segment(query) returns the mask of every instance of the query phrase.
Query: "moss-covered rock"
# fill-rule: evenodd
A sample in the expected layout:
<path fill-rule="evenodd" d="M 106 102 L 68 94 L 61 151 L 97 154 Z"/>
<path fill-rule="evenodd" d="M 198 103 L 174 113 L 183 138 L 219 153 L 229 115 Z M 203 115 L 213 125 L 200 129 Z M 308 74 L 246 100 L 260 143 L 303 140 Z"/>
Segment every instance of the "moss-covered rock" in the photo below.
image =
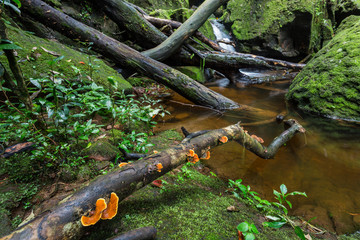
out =
<path fill-rule="evenodd" d="M 101 161 L 108 161 L 114 159 L 117 155 L 121 155 L 121 154 L 120 150 L 107 141 L 105 140 L 99 140 L 91 145 L 89 148 L 83 150 L 82 153 L 83 155 L 87 155 L 89 158 Z"/>
<path fill-rule="evenodd" d="M 253 0 L 249 1 L 245 0 L 229 0 L 227 7 L 227 12 L 222 18 L 226 23 L 231 25 L 231 28 L 234 35 L 244 46 L 244 50 L 255 50 L 248 47 L 250 41 L 257 44 L 260 48 L 269 48 L 276 51 L 284 52 L 284 56 L 290 55 L 290 57 L 297 54 L 294 50 L 301 51 L 307 51 L 307 46 L 302 46 L 297 42 L 297 38 L 306 39 L 306 37 L 296 36 L 300 31 L 302 35 L 308 35 L 310 31 L 311 16 L 313 12 L 314 1 L 310 0 L 285 0 L 287 1 L 275 0 L 258 1 Z M 302 45 L 307 45 L 306 40 Z"/>
<path fill-rule="evenodd" d="M 343 119 L 350 119 L 360 121 L 360 37 L 360 16 L 351 16 L 344 20 L 344 22 L 339 28 L 339 30 L 333 39 L 320 51 L 315 56 L 295 79 L 291 85 L 288 93 L 286 96 L 288 100 L 295 102 L 298 107 L 303 110 L 324 116 Z"/>
<path fill-rule="evenodd" d="M 37 37 L 19 29 L 8 25 L 8 38 L 23 49 L 17 49 L 19 64 L 26 79 L 33 78 L 40 78 L 55 74 L 69 80 L 86 80 L 91 79 L 99 85 L 109 87 L 110 85 L 107 79 L 109 76 L 113 76 L 114 80 L 118 82 L 119 90 L 129 91 L 133 87 L 123 77 L 112 68 L 106 65 L 104 61 L 72 49 L 58 42 L 48 40 Z M 3 64 L 7 62 L 4 55 L 0 55 L 0 60 Z M 60 56 L 64 56 L 61 60 L 53 61 Z"/>

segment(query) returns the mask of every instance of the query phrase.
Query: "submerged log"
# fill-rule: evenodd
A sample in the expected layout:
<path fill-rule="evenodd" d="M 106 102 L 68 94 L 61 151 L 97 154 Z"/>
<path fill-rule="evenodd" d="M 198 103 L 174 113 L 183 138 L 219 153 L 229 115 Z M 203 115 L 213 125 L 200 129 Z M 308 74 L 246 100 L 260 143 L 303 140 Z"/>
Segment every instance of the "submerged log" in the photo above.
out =
<path fill-rule="evenodd" d="M 45 24 L 71 38 L 75 39 L 79 39 L 83 41 L 93 42 L 94 49 L 99 52 L 108 57 L 115 62 L 123 66 L 128 66 L 149 77 L 167 86 L 194 103 L 216 109 L 232 109 L 240 107 L 237 103 L 209 89 L 182 73 L 164 64 L 145 56 L 133 49 L 84 24 L 81 23 L 61 12 L 53 8 L 41 0 L 25 0 L 23 3 L 24 10 L 36 18 L 42 20 Z"/>
<path fill-rule="evenodd" d="M 23 240 L 32 239 L 76 239 L 80 237 L 85 227 L 80 222 L 81 217 L 92 210 L 99 198 L 107 198 L 114 191 L 121 201 L 135 191 L 150 183 L 156 179 L 189 160 L 189 150 L 193 150 L 200 157 L 211 148 L 225 143 L 229 140 L 235 140 L 251 151 L 263 158 L 269 158 L 273 157 L 277 150 L 297 132 L 304 132 L 303 127 L 294 120 L 289 120 L 291 127 L 285 131 L 278 137 L 273 140 L 269 147 L 264 146 L 244 131 L 240 124 L 236 124 L 220 129 L 212 130 L 183 142 L 176 146 L 132 163 L 111 172 L 106 175 L 100 176 L 81 189 L 65 199 L 54 208 L 46 212 L 27 223 L 9 235 L 5 236 L 2 240 L 15 239 Z"/>

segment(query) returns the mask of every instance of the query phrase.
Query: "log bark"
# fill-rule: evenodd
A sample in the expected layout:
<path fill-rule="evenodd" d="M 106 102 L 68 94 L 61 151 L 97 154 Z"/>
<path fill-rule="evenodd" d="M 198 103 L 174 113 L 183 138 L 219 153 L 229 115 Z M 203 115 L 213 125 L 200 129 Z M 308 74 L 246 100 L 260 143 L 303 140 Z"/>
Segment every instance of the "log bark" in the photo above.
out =
<path fill-rule="evenodd" d="M 154 17 L 147 15 L 145 15 L 144 18 L 148 21 L 155 26 L 159 28 L 167 25 L 171 27 L 172 29 L 176 29 L 180 27 L 182 24 L 181 22 L 173 21 L 175 20 L 163 19 Z M 199 31 L 196 31 L 194 34 L 195 37 L 212 48 L 213 50 L 220 51 L 224 51 L 224 50 L 217 42 L 212 40 L 208 38 L 203 34 Z"/>
<path fill-rule="evenodd" d="M 187 162 L 189 150 L 193 149 L 200 157 L 211 147 L 212 148 L 223 143 L 218 140 L 224 136 L 231 140 L 235 140 L 254 153 L 264 158 L 271 158 L 281 146 L 293 136 L 297 132 L 304 132 L 303 127 L 294 120 L 290 120 L 291 127 L 285 131 L 270 144 L 269 147 L 265 147 L 243 130 L 239 123 L 220 129 L 212 130 L 183 142 L 176 146 L 156 154 L 151 155 L 143 159 L 127 165 L 112 172 L 97 178 L 86 186 L 61 202 L 58 206 L 39 216 L 3 238 L 1 240 L 17 239 L 21 240 L 36 239 L 78 239 L 84 229 L 80 221 L 81 216 L 87 213 L 93 209 L 98 198 L 107 198 L 113 191 L 117 194 L 120 201 L 127 197 L 133 192 L 141 188 L 180 165 Z M 163 168 L 158 172 L 157 164 L 162 164 Z"/>
<path fill-rule="evenodd" d="M 162 60 L 166 59 L 171 56 L 174 52 L 178 50 L 186 39 L 193 35 L 195 31 L 203 25 L 210 15 L 222 5 L 229 0 L 207 0 L 202 3 L 192 15 L 192 16 L 183 23 L 172 35 L 159 45 L 156 47 L 143 52 L 143 54 L 157 60 Z"/>
<path fill-rule="evenodd" d="M 57 10 L 40 0 L 25 0 L 23 3 L 23 8 L 34 17 L 41 20 L 45 24 L 71 38 L 93 42 L 94 49 L 121 65 L 130 67 L 145 75 L 146 75 L 160 83 L 164 84 L 189 100 L 197 104 L 217 109 L 232 109 L 240 107 L 237 103 L 209 89 L 182 73 L 164 64 L 147 57 L 126 45 L 119 42 L 92 28 L 81 23 Z"/>
<path fill-rule="evenodd" d="M 107 239 L 108 240 L 149 240 L 156 239 L 156 237 L 157 231 L 155 227 L 145 227 L 137 229 L 136 229 L 120 235 Z"/>

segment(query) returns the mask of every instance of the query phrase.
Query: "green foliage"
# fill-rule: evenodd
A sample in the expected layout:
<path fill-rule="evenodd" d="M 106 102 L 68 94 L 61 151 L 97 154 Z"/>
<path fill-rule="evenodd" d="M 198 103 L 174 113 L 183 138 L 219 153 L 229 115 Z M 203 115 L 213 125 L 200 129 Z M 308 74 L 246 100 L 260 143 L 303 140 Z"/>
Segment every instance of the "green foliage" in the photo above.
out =
<path fill-rule="evenodd" d="M 288 215 L 288 210 L 284 204 L 285 202 L 291 209 L 293 204 L 286 198 L 289 196 L 299 195 L 307 197 L 306 192 L 300 192 L 296 191 L 288 193 L 287 186 L 283 183 L 280 187 L 280 192 L 273 190 L 274 195 L 278 202 L 270 202 L 259 197 L 256 192 L 250 191 L 250 186 L 246 186 L 241 184 L 243 180 L 239 179 L 235 181 L 229 179 L 229 186 L 233 189 L 233 193 L 235 197 L 240 198 L 245 198 L 250 204 L 255 205 L 258 209 L 262 209 L 264 211 L 268 214 L 266 218 L 272 221 L 270 222 L 263 222 L 264 227 L 276 228 L 280 228 L 284 225 L 288 223 L 293 227 L 295 232 L 300 239 L 305 239 L 302 229 L 293 222 Z M 245 222 L 241 226 L 245 228 Z M 239 196 L 238 191 L 240 194 Z"/>
<path fill-rule="evenodd" d="M 11 9 L 20 15 L 20 13 L 21 13 L 19 8 L 21 7 L 21 3 L 20 0 L 12 0 L 12 2 L 13 2 L 17 5 L 12 4 L 10 0 L 0 0 L 0 4 L 10 7 Z"/>
<path fill-rule="evenodd" d="M 237 226 L 237 230 L 241 232 L 244 235 L 245 239 L 246 240 L 255 240 L 255 234 L 258 234 L 259 232 L 256 227 L 253 223 L 251 224 L 246 221 L 241 223 Z"/>

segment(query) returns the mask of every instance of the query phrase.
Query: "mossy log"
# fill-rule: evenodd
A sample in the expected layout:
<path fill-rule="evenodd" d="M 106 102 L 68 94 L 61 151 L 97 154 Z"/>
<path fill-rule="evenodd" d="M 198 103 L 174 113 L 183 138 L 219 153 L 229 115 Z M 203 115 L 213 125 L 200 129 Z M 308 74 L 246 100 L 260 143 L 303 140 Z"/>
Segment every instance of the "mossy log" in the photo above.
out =
<path fill-rule="evenodd" d="M 147 15 L 145 15 L 144 18 L 152 24 L 157 27 L 169 26 L 173 29 L 177 29 L 177 28 L 181 27 L 182 23 L 180 22 L 168 19 L 163 19 L 154 17 Z M 208 38 L 203 34 L 199 31 L 195 31 L 194 36 L 198 39 L 204 43 L 205 43 L 210 46 L 213 50 L 220 51 L 224 51 L 224 50 L 217 42 L 212 40 Z"/>
<path fill-rule="evenodd" d="M 140 189 L 151 182 L 189 160 L 189 150 L 193 150 L 198 156 L 201 156 L 212 148 L 225 143 L 223 139 L 234 140 L 241 144 L 247 149 L 264 158 L 269 158 L 273 157 L 279 148 L 286 142 L 297 132 L 304 132 L 303 127 L 294 120 L 287 121 L 291 126 L 279 136 L 267 147 L 264 146 L 251 136 L 238 124 L 231 125 L 221 129 L 212 130 L 183 142 L 176 146 L 126 165 L 107 174 L 98 177 L 87 185 L 64 200 L 56 207 L 46 212 L 27 223 L 9 235 L 5 236 L 2 240 L 17 239 L 25 240 L 30 239 L 75 239 L 79 238 L 86 227 L 82 225 L 80 220 L 82 216 L 94 209 L 95 204 L 99 198 L 107 198 L 112 192 L 116 193 L 120 201 L 124 199 L 135 191 Z"/>
<path fill-rule="evenodd" d="M 144 47 L 151 45 L 159 45 L 168 38 L 159 30 L 150 24 L 148 20 L 157 26 L 170 23 L 174 27 L 179 27 L 181 24 L 177 22 L 164 19 L 155 18 L 139 13 L 134 7 L 122 0 L 104 0 L 101 4 L 106 14 L 115 22 L 120 26 L 124 27 L 138 38 L 142 40 L 141 43 Z M 250 54 L 234 53 L 223 53 L 214 51 L 216 52 L 198 52 L 204 60 L 205 66 L 215 69 L 220 72 L 228 71 L 230 69 L 236 71 L 240 68 L 247 67 L 262 67 L 279 68 L 302 69 L 305 65 L 275 59 L 267 58 Z M 181 50 L 173 57 L 178 65 L 180 60 L 183 64 L 199 66 L 201 64 L 201 59 L 196 56 L 191 58 L 191 54 L 183 49 L 179 49 Z M 220 50 L 210 40 L 206 43 L 215 49 Z M 147 41 L 143 41 L 144 38 Z"/>
<path fill-rule="evenodd" d="M 169 57 L 181 47 L 184 41 L 194 34 L 207 20 L 210 15 L 218 9 L 222 5 L 229 1 L 227 0 L 206 0 L 201 4 L 191 16 L 191 17 L 184 22 L 172 35 L 159 45 L 156 47 L 143 52 L 143 54 L 150 57 L 154 59 L 161 60 L 167 59 Z"/>
<path fill-rule="evenodd" d="M 156 235 L 157 231 L 155 227 L 145 227 L 133 230 L 132 230 L 123 234 L 107 239 L 108 240 L 149 240 L 156 239 Z"/>
<path fill-rule="evenodd" d="M 147 76 L 167 86 L 194 103 L 216 109 L 232 109 L 240 107 L 237 103 L 213 91 L 198 83 L 184 74 L 164 64 L 145 56 L 124 44 L 86 25 L 79 22 L 67 15 L 53 8 L 41 0 L 27 0 L 23 2 L 23 9 L 35 18 L 40 20 L 50 27 L 73 39 L 79 39 L 82 41 L 93 42 L 94 49 L 105 56 L 109 58 L 120 65 L 130 67 Z"/>

